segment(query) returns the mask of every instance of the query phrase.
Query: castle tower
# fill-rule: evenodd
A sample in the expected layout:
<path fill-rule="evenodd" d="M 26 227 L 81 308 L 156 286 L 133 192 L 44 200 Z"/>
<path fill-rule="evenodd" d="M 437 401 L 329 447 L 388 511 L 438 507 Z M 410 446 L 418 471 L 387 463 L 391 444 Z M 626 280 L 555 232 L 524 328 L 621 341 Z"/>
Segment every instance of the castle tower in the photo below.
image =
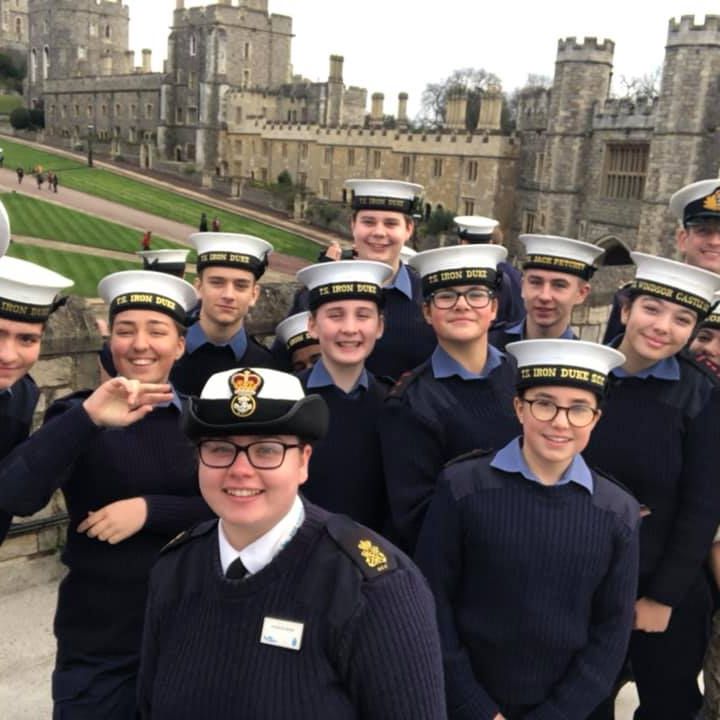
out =
<path fill-rule="evenodd" d="M 481 101 L 476 128 L 478 131 L 489 130 L 499 130 L 501 126 L 502 106 L 502 92 L 500 87 L 496 85 L 491 85 L 483 95 Z"/>
<path fill-rule="evenodd" d="M 330 55 L 330 69 L 328 80 L 326 115 L 324 124 L 329 127 L 337 127 L 342 124 L 344 90 L 343 79 L 343 66 L 344 60 L 343 56 L 337 55 Z"/>
<path fill-rule="evenodd" d="M 660 94 L 657 106 L 654 133 L 650 148 L 644 198 L 637 238 L 637 249 L 673 258 L 675 251 L 675 231 L 677 224 L 668 211 L 669 198 L 680 187 L 696 180 L 718 176 L 718 159 L 720 155 L 720 88 L 716 79 L 720 76 L 720 16 L 707 16 L 704 24 L 695 24 L 693 16 L 684 16 L 678 21 L 670 19 Z"/>
<path fill-rule="evenodd" d="M 540 181 L 540 195 L 538 203 L 538 231 L 572 237 L 576 234 L 579 217 L 579 195 L 582 191 L 588 163 L 589 140 L 594 104 L 605 100 L 608 95 L 612 70 L 614 43 L 608 40 L 601 42 L 591 36 L 579 43 L 573 36 L 559 42 L 548 119 L 543 172 Z"/>
<path fill-rule="evenodd" d="M 211 5 L 186 8 L 182 2 L 176 2 L 168 45 L 167 75 L 163 84 L 161 106 L 161 123 L 158 129 L 158 141 L 161 153 L 166 159 L 192 163 L 199 167 L 212 167 L 217 161 L 219 135 L 218 128 L 225 119 L 222 115 L 223 98 L 231 87 L 274 89 L 291 79 L 290 51 L 292 35 L 292 21 L 290 17 L 268 13 L 268 0 L 241 0 L 235 5 L 229 0 Z"/>
<path fill-rule="evenodd" d="M 406 129 L 408 126 L 408 117 L 407 113 L 408 95 L 405 91 L 398 94 L 398 103 L 397 116 L 396 120 L 398 129 Z"/>
<path fill-rule="evenodd" d="M 32 107 L 40 103 L 46 81 L 66 79 L 71 77 L 123 72 L 126 62 L 125 57 L 128 47 L 129 9 L 119 0 L 28 0 L 29 32 L 29 49 L 27 82 L 28 102 Z"/>
<path fill-rule="evenodd" d="M 384 93 L 374 92 L 371 97 L 371 111 L 369 121 L 370 127 L 378 128 L 382 127 L 384 116 Z"/>
<path fill-rule="evenodd" d="M 461 131 L 466 128 L 467 100 L 467 92 L 464 87 L 458 86 L 448 90 L 446 101 L 446 108 L 445 129 Z"/>
<path fill-rule="evenodd" d="M 12 50 L 26 54 L 29 33 L 28 10 L 28 0 L 0 0 L 0 47 L 4 50 Z"/>

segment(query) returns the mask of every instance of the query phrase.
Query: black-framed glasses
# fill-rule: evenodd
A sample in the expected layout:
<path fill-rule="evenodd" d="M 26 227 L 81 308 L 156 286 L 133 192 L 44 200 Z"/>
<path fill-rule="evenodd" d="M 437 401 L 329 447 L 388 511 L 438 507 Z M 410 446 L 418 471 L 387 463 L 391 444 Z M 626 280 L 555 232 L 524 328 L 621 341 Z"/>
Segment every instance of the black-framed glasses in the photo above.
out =
<path fill-rule="evenodd" d="M 532 416 L 538 421 L 547 422 L 554 420 L 561 410 L 565 412 L 569 425 L 578 428 L 586 427 L 591 423 L 600 411 L 590 406 L 583 404 L 577 404 L 569 406 L 560 406 L 550 400 L 543 398 L 530 399 L 522 398 L 522 401 L 529 405 Z"/>
<path fill-rule="evenodd" d="M 438 309 L 451 309 L 456 305 L 460 297 L 463 297 L 469 306 L 476 309 L 480 309 L 488 306 L 495 294 L 490 290 L 483 288 L 472 288 L 465 291 L 460 291 L 452 289 L 444 289 L 436 291 L 431 294 L 431 300 L 434 306 Z"/>
<path fill-rule="evenodd" d="M 239 454 L 243 452 L 245 453 L 251 466 L 257 469 L 275 469 L 281 466 L 285 458 L 286 451 L 291 448 L 302 448 L 302 443 L 291 444 L 274 441 L 256 441 L 243 446 L 234 443 L 228 440 L 218 439 L 202 440 L 197 445 L 201 462 L 206 466 L 212 468 L 227 468 L 232 466 Z"/>

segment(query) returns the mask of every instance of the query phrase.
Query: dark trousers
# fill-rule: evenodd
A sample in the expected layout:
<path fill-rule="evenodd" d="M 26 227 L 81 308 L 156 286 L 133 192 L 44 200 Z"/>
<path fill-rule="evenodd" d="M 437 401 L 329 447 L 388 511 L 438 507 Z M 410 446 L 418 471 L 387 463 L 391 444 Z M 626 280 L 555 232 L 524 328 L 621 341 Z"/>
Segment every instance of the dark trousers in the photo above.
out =
<path fill-rule="evenodd" d="M 636 683 L 640 704 L 634 715 L 634 720 L 694 720 L 702 705 L 702 698 L 697 681 L 708 641 L 712 608 L 710 592 L 706 579 L 702 576 L 691 589 L 680 605 L 674 609 L 667 630 L 663 633 L 648 633 L 636 630 L 632 633 L 628 656 L 631 670 Z M 588 720 L 613 720 L 615 694 L 597 708 Z"/>
<path fill-rule="evenodd" d="M 53 712 L 53 720 L 134 720 L 138 719 L 136 692 L 137 692 L 136 678 L 134 677 L 124 683 L 105 692 L 91 688 L 75 697 L 55 700 Z"/>

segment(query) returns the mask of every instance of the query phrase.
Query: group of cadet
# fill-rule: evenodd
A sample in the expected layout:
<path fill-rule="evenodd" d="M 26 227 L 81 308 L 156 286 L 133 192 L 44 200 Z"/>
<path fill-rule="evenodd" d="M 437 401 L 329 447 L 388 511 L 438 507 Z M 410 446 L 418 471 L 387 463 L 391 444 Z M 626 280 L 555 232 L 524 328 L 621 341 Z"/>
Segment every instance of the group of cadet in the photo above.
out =
<path fill-rule="evenodd" d="M 339 260 L 334 249 L 296 275 L 301 286 L 270 350 L 246 333 L 245 318 L 258 301 L 272 246 L 258 237 L 207 231 L 190 236 L 198 257 L 195 286 L 184 281 L 185 251 L 142 252 L 146 269 L 110 274 L 97 289 L 110 308 L 100 385 L 52 402 L 39 429 L 29 434 L 38 391 L 28 372 L 38 357 L 43 329 L 71 281 L 45 268 L 4 256 L 0 264 L 0 542 L 15 515 L 32 515 L 61 488 L 70 517 L 55 623 L 57 654 L 52 683 L 55 720 L 216 719 L 521 720 L 610 720 L 617 691 L 629 677 L 636 682 L 640 703 L 635 720 L 720 719 L 720 635 L 709 637 L 720 566 L 720 487 L 715 474 L 720 462 L 720 314 L 712 309 L 720 286 L 720 179 L 696 182 L 672 196 L 683 262 L 632 252 L 636 276 L 619 294 L 606 345 L 580 341 L 571 330 L 572 310 L 586 299 L 603 249 L 571 238 L 524 234 L 522 272 L 509 264 L 495 220 L 458 216 L 458 245 L 404 255 L 422 187 L 393 180 L 350 180 L 354 260 Z M 4 254 L 11 228 L 0 212 L 0 255 Z M 696 682 L 705 658 L 705 702 Z"/>

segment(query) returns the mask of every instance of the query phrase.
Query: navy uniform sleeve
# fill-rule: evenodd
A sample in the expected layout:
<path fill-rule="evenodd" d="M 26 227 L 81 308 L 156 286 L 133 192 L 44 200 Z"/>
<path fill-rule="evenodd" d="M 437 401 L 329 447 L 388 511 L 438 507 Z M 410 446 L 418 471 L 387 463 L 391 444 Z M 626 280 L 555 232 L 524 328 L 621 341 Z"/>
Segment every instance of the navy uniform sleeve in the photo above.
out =
<path fill-rule="evenodd" d="M 77 458 L 102 430 L 94 424 L 82 406 L 82 397 L 72 397 L 54 403 L 48 410 L 43 426 L 12 452 L 0 465 L 0 508 L 13 514 L 23 516 L 30 515 L 42 509 L 50 499 L 54 491 L 63 485 Z"/>
<path fill-rule="evenodd" d="M 152 692 L 154 684 L 156 669 L 156 663 L 158 655 L 158 633 L 161 626 L 160 616 L 157 608 L 156 597 L 158 566 L 157 564 L 151 574 L 145 612 L 141 651 L 141 658 L 137 688 L 138 710 L 141 720 L 146 720 L 152 717 Z"/>
<path fill-rule="evenodd" d="M 720 444 L 717 433 L 720 426 L 720 387 L 713 387 L 704 408 L 693 418 L 689 419 L 684 441 L 682 478 L 678 484 L 680 492 L 675 520 L 661 559 L 647 586 L 646 595 L 659 602 L 673 607 L 678 605 L 696 579 L 709 551 L 720 518 L 720 486 L 717 475 L 717 469 L 720 465 Z"/>
<path fill-rule="evenodd" d="M 597 590 L 593 600 L 587 643 L 574 657 L 562 679 L 554 686 L 548 698 L 540 705 L 524 716 L 524 720 L 564 720 L 589 716 L 597 705 L 610 695 L 625 657 L 633 625 L 639 560 L 639 522 L 632 527 L 619 522 L 610 568 L 602 584 Z"/>
<path fill-rule="evenodd" d="M 451 720 L 465 720 L 492 719 L 500 710 L 497 704 L 474 675 L 469 655 L 462 643 L 455 622 L 455 613 L 453 603 L 463 579 L 463 521 L 460 509 L 443 474 L 424 520 L 417 547 L 416 559 L 420 568 L 427 578 L 435 597 L 445 673 L 448 716 Z"/>
<path fill-rule="evenodd" d="M 444 461 L 440 439 L 442 429 L 434 426 L 428 419 L 420 415 L 401 399 L 389 398 L 384 405 L 378 421 L 382 449 L 383 463 L 393 523 L 397 531 L 401 547 L 407 552 L 413 552 L 426 510 L 436 486 L 437 479 Z"/>

